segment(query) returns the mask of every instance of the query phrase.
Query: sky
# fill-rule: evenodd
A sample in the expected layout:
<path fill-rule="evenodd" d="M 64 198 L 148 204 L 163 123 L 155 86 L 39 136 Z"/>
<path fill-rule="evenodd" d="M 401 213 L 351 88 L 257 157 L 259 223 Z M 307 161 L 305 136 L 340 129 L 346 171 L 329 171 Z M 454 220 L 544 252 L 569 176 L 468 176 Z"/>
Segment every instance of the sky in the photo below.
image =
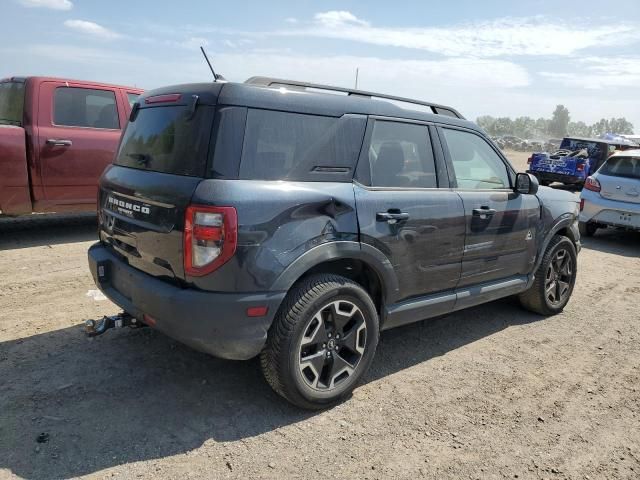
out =
<path fill-rule="evenodd" d="M 452 105 L 470 120 L 480 115 L 550 117 L 556 104 L 566 105 L 573 119 L 592 123 L 604 117 L 627 117 L 640 134 L 640 7 L 638 0 L 598 1 L 466 1 L 329 1 L 319 0 L 225 1 L 185 0 L 180 1 L 0 0 L 0 78 L 16 75 L 42 75 L 116 83 L 150 89 L 166 85 L 211 80 L 211 74 L 197 47 L 204 46 L 216 70 L 232 82 L 259 75 L 354 87 L 356 67 L 360 70 L 358 88 Z"/>

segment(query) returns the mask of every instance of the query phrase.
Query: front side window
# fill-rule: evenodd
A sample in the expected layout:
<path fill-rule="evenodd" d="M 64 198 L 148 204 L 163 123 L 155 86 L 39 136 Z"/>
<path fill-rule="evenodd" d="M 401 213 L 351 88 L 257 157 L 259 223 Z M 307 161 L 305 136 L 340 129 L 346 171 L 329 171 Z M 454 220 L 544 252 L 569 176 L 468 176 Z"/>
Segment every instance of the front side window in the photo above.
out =
<path fill-rule="evenodd" d="M 111 91 L 73 87 L 59 87 L 55 89 L 54 98 L 53 121 L 54 125 L 110 129 L 119 129 L 119 123 L 115 93 Z"/>
<path fill-rule="evenodd" d="M 254 109 L 248 109 L 240 169 L 240 178 L 254 180 L 330 181 L 350 181 L 362 142 L 366 121 L 364 116 L 346 115 L 340 118 Z"/>
<path fill-rule="evenodd" d="M 484 139 L 478 135 L 465 131 L 443 128 L 444 137 L 449 151 L 458 188 L 469 189 L 505 189 L 510 188 L 510 179 L 506 165 L 498 155 Z"/>
<path fill-rule="evenodd" d="M 409 188 L 437 188 L 437 180 L 433 152 L 431 146 L 428 127 L 423 125 L 386 121 L 375 121 L 368 153 L 371 172 L 371 178 L 372 186 L 382 187 Z"/>

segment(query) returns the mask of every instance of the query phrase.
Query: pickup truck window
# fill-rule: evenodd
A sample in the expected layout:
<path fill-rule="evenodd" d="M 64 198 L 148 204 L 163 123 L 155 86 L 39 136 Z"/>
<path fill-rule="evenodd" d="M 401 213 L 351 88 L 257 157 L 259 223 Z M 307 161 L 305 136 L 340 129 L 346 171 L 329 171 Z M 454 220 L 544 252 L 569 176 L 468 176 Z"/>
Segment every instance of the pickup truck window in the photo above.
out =
<path fill-rule="evenodd" d="M 134 104 L 137 100 L 140 95 L 141 94 L 127 92 L 127 97 L 130 107 L 133 107 Z"/>
<path fill-rule="evenodd" d="M 18 82 L 10 81 L 0 83 L 0 124 L 22 126 L 24 103 L 24 82 Z"/>
<path fill-rule="evenodd" d="M 117 112 L 115 92 L 111 91 L 72 87 L 59 87 L 55 89 L 53 121 L 54 125 L 110 129 L 119 129 L 119 121 Z"/>

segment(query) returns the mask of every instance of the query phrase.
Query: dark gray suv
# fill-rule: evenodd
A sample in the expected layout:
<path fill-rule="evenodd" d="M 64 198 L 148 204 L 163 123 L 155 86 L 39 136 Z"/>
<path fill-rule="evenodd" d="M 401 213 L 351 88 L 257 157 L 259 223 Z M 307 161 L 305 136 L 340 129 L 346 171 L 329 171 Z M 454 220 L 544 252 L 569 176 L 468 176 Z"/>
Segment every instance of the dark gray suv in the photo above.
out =
<path fill-rule="evenodd" d="M 500 151 L 479 128 L 450 107 L 367 92 L 267 78 L 252 78 L 246 82 L 178 85 L 148 92 L 135 103 L 114 162 L 101 177 L 99 193 L 99 242 L 89 249 L 89 265 L 98 288 L 126 312 L 116 323 L 147 324 L 195 348 L 222 358 L 244 360 L 259 355 L 264 375 L 273 389 L 292 403 L 305 408 L 325 408 L 349 394 L 372 362 L 380 331 L 517 294 L 525 308 L 547 316 L 562 311 L 574 288 L 580 239 L 577 227 L 578 203 L 575 195 L 538 186 L 536 179 L 525 173 L 517 174 Z"/>

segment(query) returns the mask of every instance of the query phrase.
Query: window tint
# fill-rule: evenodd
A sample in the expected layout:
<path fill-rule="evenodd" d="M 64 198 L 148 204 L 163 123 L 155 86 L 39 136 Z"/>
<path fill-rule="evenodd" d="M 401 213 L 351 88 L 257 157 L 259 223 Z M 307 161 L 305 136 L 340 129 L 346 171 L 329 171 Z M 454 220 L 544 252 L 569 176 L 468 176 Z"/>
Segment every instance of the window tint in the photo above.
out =
<path fill-rule="evenodd" d="M 2 82 L 0 85 L 0 124 L 21 125 L 23 120 L 24 98 L 24 82 Z"/>
<path fill-rule="evenodd" d="M 503 161 L 485 140 L 478 135 L 468 132 L 443 128 L 445 139 L 451 158 L 458 187 L 468 189 L 501 189 L 510 188 L 510 182 L 507 168 Z"/>
<path fill-rule="evenodd" d="M 353 171 L 362 142 L 366 121 L 364 116 L 348 115 L 339 118 L 252 109 L 248 109 L 240 170 L 240 178 L 246 179 L 311 181 L 350 181 L 353 175 Z"/>
<path fill-rule="evenodd" d="M 116 105 L 115 93 L 111 91 L 71 87 L 59 87 L 55 89 L 54 100 L 54 116 L 53 120 L 56 125 L 113 129 L 119 129 L 119 123 Z"/>
<path fill-rule="evenodd" d="M 428 127 L 423 125 L 386 121 L 375 121 L 368 153 L 371 171 L 372 186 L 389 187 L 424 188 L 437 188 L 437 180 Z"/>
<path fill-rule="evenodd" d="M 134 104 L 137 100 L 140 95 L 140 94 L 135 93 L 131 93 L 127 92 L 127 97 L 129 104 L 130 107 L 133 107 Z"/>
<path fill-rule="evenodd" d="M 598 173 L 600 173 L 604 175 L 640 179 L 640 157 L 613 157 L 608 159 L 604 165 L 600 169 Z"/>
<path fill-rule="evenodd" d="M 188 176 L 204 176 L 213 121 L 213 107 L 200 105 L 192 116 L 190 106 L 178 106 L 141 108 L 134 121 L 127 124 L 114 164 L 132 168 Z"/>

